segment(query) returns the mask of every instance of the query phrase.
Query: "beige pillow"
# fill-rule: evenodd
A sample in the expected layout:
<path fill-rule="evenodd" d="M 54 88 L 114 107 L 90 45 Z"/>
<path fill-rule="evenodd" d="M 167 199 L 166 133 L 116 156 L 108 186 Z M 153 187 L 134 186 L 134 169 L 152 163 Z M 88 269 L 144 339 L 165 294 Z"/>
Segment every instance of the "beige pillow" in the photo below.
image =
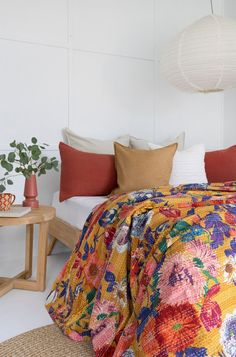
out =
<path fill-rule="evenodd" d="M 121 145 L 118 143 L 114 143 L 115 153 L 115 159 L 117 174 L 117 178 L 118 188 L 113 191 L 113 193 L 131 192 L 142 189 L 152 188 L 168 185 L 172 169 L 173 157 L 177 148 L 177 143 L 166 147 L 154 150 L 141 150 L 131 149 Z"/>
<path fill-rule="evenodd" d="M 130 148 L 141 150 L 147 150 L 151 149 L 149 147 L 149 142 L 146 140 L 138 138 L 131 136 L 130 137 Z"/>
<path fill-rule="evenodd" d="M 178 144 L 178 150 L 180 151 L 184 149 L 185 139 L 185 134 L 186 133 L 182 132 L 176 138 L 170 139 L 165 140 L 165 141 L 158 144 L 153 144 L 154 145 L 167 146 L 176 143 Z M 132 136 L 130 136 L 130 147 L 134 149 L 141 149 L 146 150 L 150 149 L 149 145 L 152 145 L 152 143 L 150 143 L 146 140 L 137 138 Z"/>
<path fill-rule="evenodd" d="M 84 137 L 78 135 L 72 131 L 68 128 L 64 128 L 64 133 L 66 137 L 67 143 L 74 148 L 82 151 L 85 152 L 101 154 L 114 154 L 114 140 L 102 140 Z M 115 141 L 123 145 L 128 147 L 129 145 L 129 135 L 125 135 L 125 136 L 118 137 Z"/>

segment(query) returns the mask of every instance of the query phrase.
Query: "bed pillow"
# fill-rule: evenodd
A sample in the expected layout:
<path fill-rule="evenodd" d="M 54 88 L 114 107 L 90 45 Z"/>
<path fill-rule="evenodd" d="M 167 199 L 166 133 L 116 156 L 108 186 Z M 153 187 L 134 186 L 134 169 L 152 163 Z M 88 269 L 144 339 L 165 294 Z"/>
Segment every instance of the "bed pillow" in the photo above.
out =
<path fill-rule="evenodd" d="M 178 144 L 178 150 L 183 150 L 184 148 L 185 137 L 185 133 L 183 131 L 180 135 L 173 139 L 170 139 L 163 142 L 159 144 L 152 144 L 154 145 L 167 146 L 176 143 Z M 130 137 L 130 147 L 134 149 L 139 149 L 146 150 L 150 149 L 149 145 L 149 141 L 143 139 L 139 139 L 135 137 L 131 136 Z"/>
<path fill-rule="evenodd" d="M 205 148 L 203 144 L 199 144 L 191 147 L 183 151 L 176 151 L 173 160 L 173 166 L 171 175 L 170 180 L 170 184 L 176 186 L 181 184 L 200 183 L 207 183 L 207 179 L 205 169 L 205 164 L 204 160 L 205 156 Z M 150 144 L 150 148 L 153 149 L 159 148 L 161 146 Z"/>
<path fill-rule="evenodd" d="M 114 154 L 114 140 L 102 140 L 84 137 L 78 135 L 72 131 L 68 128 L 65 128 L 64 131 L 67 141 L 68 144 L 76 149 L 86 152 L 102 154 Z M 125 135 L 125 136 L 118 137 L 115 141 L 123 145 L 128 147 L 129 145 L 129 135 Z"/>
<path fill-rule="evenodd" d="M 236 144 L 226 149 L 209 152 L 206 152 L 205 159 L 205 164 L 207 177 L 209 182 L 219 182 L 236 181 Z"/>
<path fill-rule="evenodd" d="M 60 193 L 60 202 L 74 196 L 104 196 L 109 194 L 117 185 L 115 163 L 114 155 L 88 153 L 80 151 L 61 142 L 59 146 L 61 158 L 61 170 Z"/>
<path fill-rule="evenodd" d="M 115 160 L 117 172 L 117 178 L 118 188 L 113 193 L 131 192 L 132 191 L 160 186 L 168 185 L 172 168 L 173 157 L 177 148 L 177 143 L 160 149 L 152 150 L 139 150 L 128 148 L 117 143 L 114 144 L 115 150 Z"/>

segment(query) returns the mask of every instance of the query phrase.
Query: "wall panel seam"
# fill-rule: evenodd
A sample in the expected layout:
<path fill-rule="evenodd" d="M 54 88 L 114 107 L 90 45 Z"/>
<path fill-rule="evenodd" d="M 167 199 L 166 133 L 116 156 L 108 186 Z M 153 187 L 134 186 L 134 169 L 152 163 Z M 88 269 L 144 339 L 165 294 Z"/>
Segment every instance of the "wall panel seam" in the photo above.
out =
<path fill-rule="evenodd" d="M 38 42 L 26 40 L 18 39 L 12 39 L 14 38 L 0 36 L 0 41 L 4 41 L 15 42 L 21 44 L 21 43 L 26 44 L 40 46 L 45 47 L 62 49 L 69 50 L 69 49 L 83 53 L 88 53 L 100 55 L 104 55 L 116 57 L 121 58 L 132 59 L 141 61 L 154 62 L 154 59 L 142 57 L 140 57 L 125 55 L 114 53 L 99 51 L 87 50 L 79 48 L 74 47 L 76 46 L 68 45 L 50 44 L 48 43 Z"/>
<path fill-rule="evenodd" d="M 72 53 L 71 44 L 72 46 L 71 40 L 72 36 L 71 19 L 71 5 L 70 0 L 67 0 L 67 38 L 68 42 L 67 59 L 67 83 L 68 89 L 67 87 L 68 93 L 67 103 L 68 107 L 68 111 L 67 126 L 70 127 L 71 103 L 71 90 L 72 66 L 71 68 L 72 62 Z"/>
<path fill-rule="evenodd" d="M 154 78 L 153 79 L 153 141 L 156 142 L 156 133 L 157 115 L 156 98 L 157 84 L 156 65 L 157 60 L 156 39 L 157 26 L 156 23 L 156 0 L 153 0 L 153 56 L 154 60 L 153 65 L 153 74 Z"/>
<path fill-rule="evenodd" d="M 81 49 L 73 47 L 72 46 L 72 50 L 75 51 L 84 53 L 88 53 L 101 55 L 117 57 L 126 59 L 135 60 L 143 61 L 148 62 L 153 62 L 155 61 L 154 57 L 153 59 L 149 58 L 143 58 L 134 56 L 124 55 L 107 52 L 101 51 L 97 51 Z"/>
<path fill-rule="evenodd" d="M 12 149 L 4 148 L 0 148 L 1 153 L 7 153 L 13 151 Z M 47 149 L 44 151 L 45 153 L 48 152 L 52 152 L 56 153 L 60 150 L 59 149 L 53 148 L 51 149 Z"/>
<path fill-rule="evenodd" d="M 222 96 L 221 111 L 221 117 L 219 125 L 219 136 L 218 140 L 219 142 L 219 146 L 220 148 L 224 147 L 225 141 L 225 95 L 223 92 Z M 225 0 L 221 0 L 221 15 L 224 16 L 225 14 Z"/>

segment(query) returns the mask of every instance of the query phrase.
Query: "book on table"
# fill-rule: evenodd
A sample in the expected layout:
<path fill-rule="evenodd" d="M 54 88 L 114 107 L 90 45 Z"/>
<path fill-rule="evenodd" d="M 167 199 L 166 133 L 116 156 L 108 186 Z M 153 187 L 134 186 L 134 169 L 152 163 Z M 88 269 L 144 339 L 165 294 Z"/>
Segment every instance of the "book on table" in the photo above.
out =
<path fill-rule="evenodd" d="M 31 212 L 31 207 L 13 206 L 7 211 L 0 211 L 0 218 L 5 217 L 10 217 L 14 218 L 21 217 Z"/>

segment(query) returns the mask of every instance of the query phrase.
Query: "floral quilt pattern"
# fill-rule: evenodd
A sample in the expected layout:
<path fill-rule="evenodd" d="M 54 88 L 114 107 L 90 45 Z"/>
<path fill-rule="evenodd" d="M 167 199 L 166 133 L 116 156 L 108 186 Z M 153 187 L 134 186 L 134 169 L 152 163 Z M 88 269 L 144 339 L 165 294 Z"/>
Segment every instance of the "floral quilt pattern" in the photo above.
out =
<path fill-rule="evenodd" d="M 75 249 L 56 280 L 48 297 L 46 307 L 52 319 L 69 338 L 76 341 L 91 340 L 96 357 L 140 357 L 236 357 L 236 181 L 224 184 L 183 185 L 176 188 L 165 187 L 111 196 L 109 200 L 95 209 L 88 218 Z"/>

